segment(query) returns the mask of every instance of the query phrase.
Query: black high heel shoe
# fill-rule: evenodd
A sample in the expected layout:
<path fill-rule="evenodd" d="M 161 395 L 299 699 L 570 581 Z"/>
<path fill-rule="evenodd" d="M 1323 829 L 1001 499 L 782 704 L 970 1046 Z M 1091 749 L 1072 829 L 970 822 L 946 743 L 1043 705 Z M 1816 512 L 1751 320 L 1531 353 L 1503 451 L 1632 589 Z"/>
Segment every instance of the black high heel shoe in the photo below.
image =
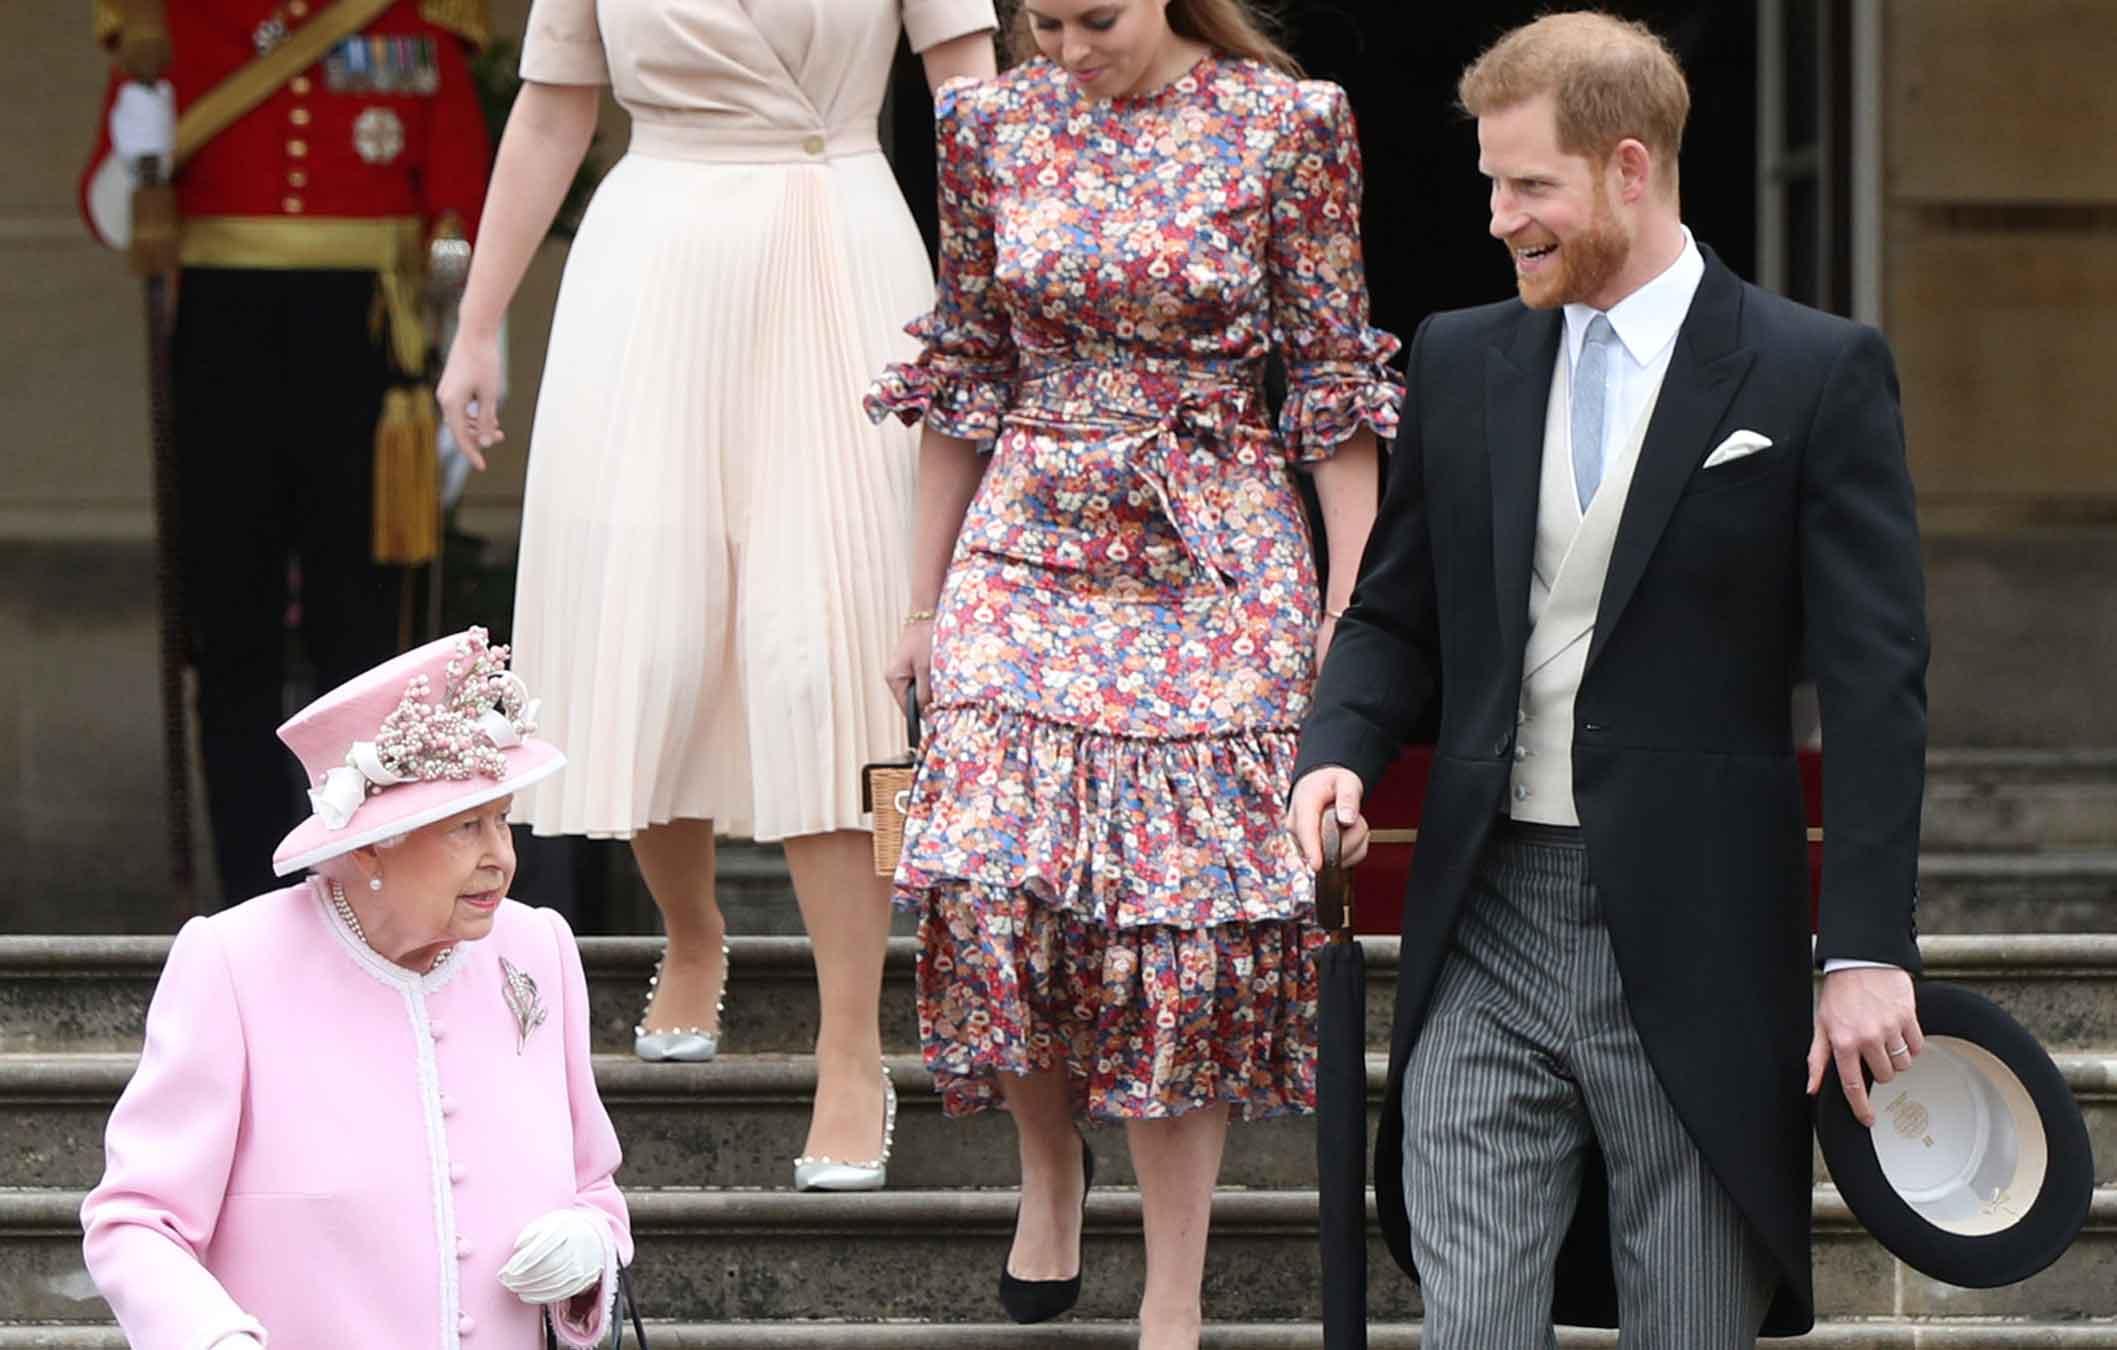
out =
<path fill-rule="evenodd" d="M 1051 1320 L 1072 1309 L 1078 1299 L 1082 1282 L 1081 1273 L 1063 1280 L 1023 1280 L 1010 1275 L 1004 1258 L 999 1283 L 999 1300 L 1010 1319 L 1017 1324 L 1033 1324 Z M 1083 1136 L 1081 1142 L 1083 1173 L 1081 1265 L 1085 1266 L 1085 1216 L 1088 1195 L 1095 1177 L 1095 1156 Z M 1020 1210 L 1019 1203 L 1016 1213 L 1018 1223 Z"/>

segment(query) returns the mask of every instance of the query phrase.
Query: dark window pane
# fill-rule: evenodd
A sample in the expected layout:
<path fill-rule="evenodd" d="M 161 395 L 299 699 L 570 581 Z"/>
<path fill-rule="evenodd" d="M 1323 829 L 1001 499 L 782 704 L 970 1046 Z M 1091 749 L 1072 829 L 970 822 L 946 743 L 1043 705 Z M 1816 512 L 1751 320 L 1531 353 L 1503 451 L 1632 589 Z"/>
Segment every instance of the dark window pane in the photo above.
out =
<path fill-rule="evenodd" d="M 1782 49 L 1780 54 L 1784 72 L 1784 127 L 1786 148 L 1797 149 L 1814 143 L 1817 138 L 1817 110 L 1821 83 L 1818 65 L 1820 52 L 1821 10 L 1830 0 L 1784 0 L 1782 7 Z"/>
<path fill-rule="evenodd" d="M 1826 222 L 1829 244 L 1823 265 L 1828 282 L 1826 299 L 1832 312 L 1849 315 L 1853 307 L 1852 144 L 1853 100 L 1851 77 L 1853 36 L 1850 3 L 1832 3 L 1827 50 L 1828 127 L 1826 132 L 1829 152 L 1823 165 L 1831 191 L 1830 219 Z"/>
<path fill-rule="evenodd" d="M 1786 296 L 1802 303 L 1821 306 L 1818 248 L 1820 195 L 1815 178 L 1805 177 L 1785 184 Z"/>

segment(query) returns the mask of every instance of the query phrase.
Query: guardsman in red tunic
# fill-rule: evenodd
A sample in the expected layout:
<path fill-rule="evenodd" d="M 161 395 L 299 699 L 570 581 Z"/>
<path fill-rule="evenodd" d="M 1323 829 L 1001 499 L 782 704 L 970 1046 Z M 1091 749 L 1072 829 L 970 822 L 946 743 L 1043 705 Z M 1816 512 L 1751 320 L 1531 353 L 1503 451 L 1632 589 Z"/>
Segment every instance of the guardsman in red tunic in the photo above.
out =
<path fill-rule="evenodd" d="M 215 850 L 224 893 L 239 897 L 271 888 L 267 858 L 295 820 L 297 798 L 273 732 L 282 719 L 289 603 L 318 689 L 332 688 L 397 650 L 404 563 L 431 550 L 431 508 L 421 541 L 384 541 L 376 476 L 391 447 L 431 435 L 430 397 L 425 392 L 431 287 L 463 274 L 487 182 L 492 146 L 468 60 L 490 31 L 485 0 L 166 0 L 170 63 L 159 87 L 113 73 L 96 150 L 81 180 L 82 212 L 99 240 L 119 249 L 129 242 L 136 164 L 151 155 L 175 186 L 181 266 L 170 358 L 184 604 Z M 125 17 L 115 0 L 96 0 L 97 40 L 114 50 L 124 37 Z"/>

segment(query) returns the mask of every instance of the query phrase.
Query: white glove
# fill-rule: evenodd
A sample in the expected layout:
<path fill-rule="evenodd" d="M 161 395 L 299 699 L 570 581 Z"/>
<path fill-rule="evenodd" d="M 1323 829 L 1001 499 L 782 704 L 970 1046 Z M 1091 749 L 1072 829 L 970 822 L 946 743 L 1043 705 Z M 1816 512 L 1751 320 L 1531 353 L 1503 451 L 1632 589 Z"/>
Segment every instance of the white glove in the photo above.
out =
<path fill-rule="evenodd" d="M 500 1282 L 525 1303 L 539 1305 L 561 1302 L 595 1285 L 604 1276 L 610 1253 L 607 1224 L 579 1209 L 558 1209 L 530 1222 L 518 1236 L 513 1254 L 499 1273 Z"/>
<path fill-rule="evenodd" d="M 114 151 L 129 171 L 140 158 L 152 156 L 166 163 L 173 155 L 176 112 L 174 91 L 169 81 L 163 80 L 152 86 L 137 82 L 128 82 L 121 86 L 109 117 L 109 131 Z"/>

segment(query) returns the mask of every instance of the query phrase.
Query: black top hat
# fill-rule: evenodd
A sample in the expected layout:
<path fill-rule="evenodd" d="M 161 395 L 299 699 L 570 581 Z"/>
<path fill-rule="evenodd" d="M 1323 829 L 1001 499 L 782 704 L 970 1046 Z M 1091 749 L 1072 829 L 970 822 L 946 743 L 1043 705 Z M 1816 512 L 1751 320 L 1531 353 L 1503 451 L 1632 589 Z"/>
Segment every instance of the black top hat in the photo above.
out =
<path fill-rule="evenodd" d="M 1912 1065 L 1887 1084 L 1868 1083 L 1876 1123 L 1870 1130 L 1855 1119 L 1835 1073 L 1827 1073 L 1817 1110 L 1816 1131 L 1831 1175 L 1853 1215 L 1892 1254 L 1924 1274 L 1957 1286 L 1983 1288 L 2023 1281 L 2058 1259 L 2084 1225 L 2093 1194 L 2093 1164 L 2086 1124 L 2061 1073 L 2031 1034 L 1993 1002 L 1961 986 L 1921 981 L 1917 987 L 1917 1016 L 1926 1045 Z"/>

